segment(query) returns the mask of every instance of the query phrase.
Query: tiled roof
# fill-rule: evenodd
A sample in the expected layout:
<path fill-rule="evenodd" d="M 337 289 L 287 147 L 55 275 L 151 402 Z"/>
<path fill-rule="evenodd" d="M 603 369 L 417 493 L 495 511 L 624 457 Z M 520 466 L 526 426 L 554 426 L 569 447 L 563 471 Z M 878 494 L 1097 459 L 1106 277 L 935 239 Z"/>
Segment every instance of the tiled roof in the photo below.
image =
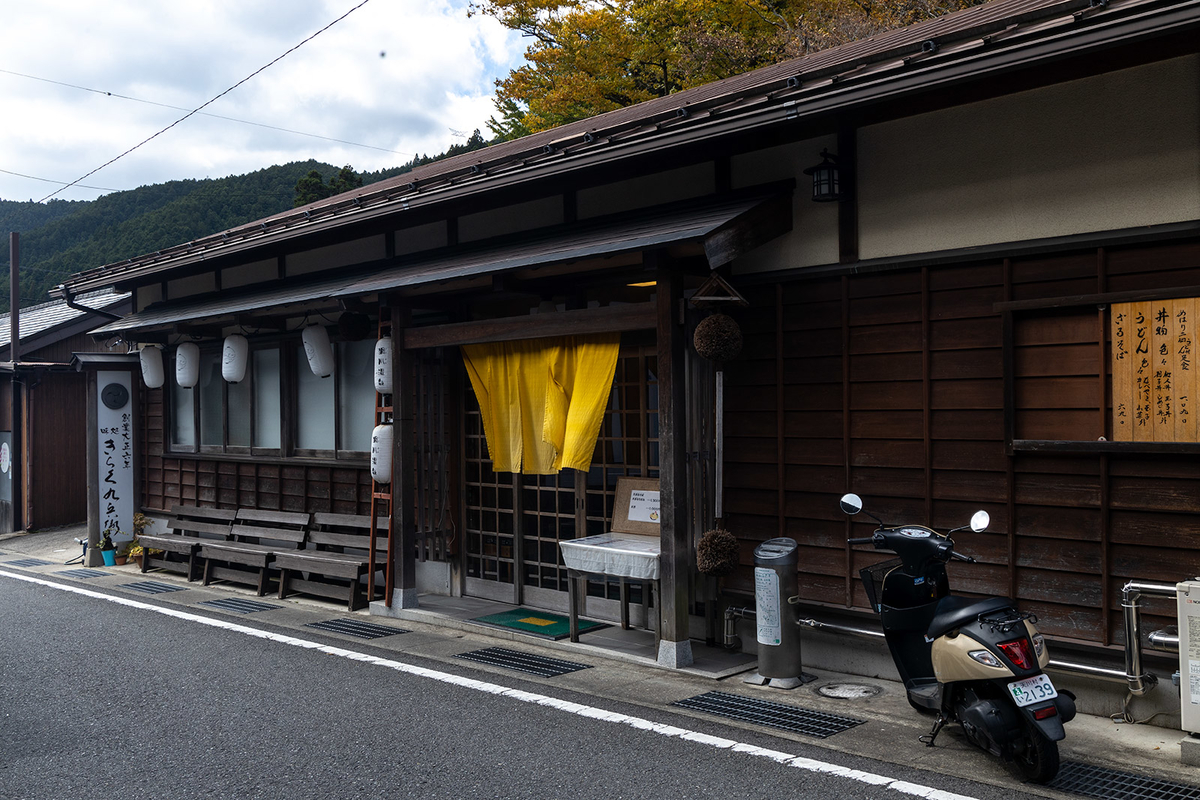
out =
<path fill-rule="evenodd" d="M 58 300 L 20 309 L 19 325 L 22 342 L 64 324 L 80 319 L 85 316 L 86 312 L 68 307 L 65 301 Z M 129 292 L 116 292 L 110 289 L 77 296 L 74 300 L 80 305 L 102 309 L 112 306 L 131 297 Z M 11 338 L 7 312 L 0 317 L 0 347 L 8 347 Z"/>
<path fill-rule="evenodd" d="M 66 283 L 78 292 L 209 259 L 435 202 L 450 195 L 442 191 L 474 192 L 619 158 L 641 143 L 666 147 L 692 134 L 703 137 L 802 116 L 829 115 L 870 98 L 872 91 L 889 92 L 903 79 L 906 90 L 940 84 L 949 69 L 961 68 L 958 79 L 988 70 L 997 53 L 1013 53 L 1014 63 L 1037 57 L 1108 44 L 1107 35 L 1120 42 L 1123 24 L 1137 28 L 1140 35 L 1196 26 L 1197 11 L 1192 0 L 993 0 L 988 3 L 771 66 L 419 167 L 413 171 L 264 219 L 151 254 L 79 273 Z"/>

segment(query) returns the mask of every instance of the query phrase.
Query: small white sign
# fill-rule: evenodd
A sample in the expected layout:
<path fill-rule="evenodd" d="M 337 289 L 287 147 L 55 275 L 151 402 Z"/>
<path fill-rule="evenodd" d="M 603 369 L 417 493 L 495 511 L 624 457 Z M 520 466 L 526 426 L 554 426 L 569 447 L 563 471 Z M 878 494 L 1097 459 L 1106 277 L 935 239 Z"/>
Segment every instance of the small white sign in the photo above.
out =
<path fill-rule="evenodd" d="M 780 602 L 779 577 L 774 570 L 767 568 L 755 567 L 755 579 L 757 638 L 758 643 L 771 646 L 781 645 L 782 617 Z"/>
<path fill-rule="evenodd" d="M 632 490 L 630 496 L 628 515 L 628 520 L 660 524 L 660 492 L 651 490 Z"/>

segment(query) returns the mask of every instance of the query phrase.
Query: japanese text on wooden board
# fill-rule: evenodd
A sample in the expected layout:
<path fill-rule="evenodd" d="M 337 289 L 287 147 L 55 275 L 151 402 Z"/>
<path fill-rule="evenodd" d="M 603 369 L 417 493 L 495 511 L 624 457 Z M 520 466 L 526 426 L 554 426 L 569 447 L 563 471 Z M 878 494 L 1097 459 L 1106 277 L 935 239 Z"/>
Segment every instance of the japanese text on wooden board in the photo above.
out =
<path fill-rule="evenodd" d="M 1194 298 L 1114 304 L 1111 308 L 1112 433 L 1115 441 L 1156 442 L 1198 442 L 1196 408 L 1197 378 L 1193 355 L 1195 316 L 1199 302 Z"/>

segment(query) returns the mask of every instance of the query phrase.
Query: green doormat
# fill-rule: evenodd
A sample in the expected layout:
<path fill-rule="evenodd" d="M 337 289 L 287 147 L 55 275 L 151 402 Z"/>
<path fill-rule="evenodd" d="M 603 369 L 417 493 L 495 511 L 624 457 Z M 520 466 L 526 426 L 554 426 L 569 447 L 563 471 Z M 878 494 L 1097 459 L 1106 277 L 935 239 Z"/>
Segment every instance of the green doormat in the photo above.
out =
<path fill-rule="evenodd" d="M 528 609 L 522 607 L 500 613 L 479 617 L 471 620 L 482 624 L 511 629 L 554 640 L 564 639 L 570 635 L 569 620 L 567 616 Z M 602 623 L 579 619 L 580 634 L 609 626 Z"/>

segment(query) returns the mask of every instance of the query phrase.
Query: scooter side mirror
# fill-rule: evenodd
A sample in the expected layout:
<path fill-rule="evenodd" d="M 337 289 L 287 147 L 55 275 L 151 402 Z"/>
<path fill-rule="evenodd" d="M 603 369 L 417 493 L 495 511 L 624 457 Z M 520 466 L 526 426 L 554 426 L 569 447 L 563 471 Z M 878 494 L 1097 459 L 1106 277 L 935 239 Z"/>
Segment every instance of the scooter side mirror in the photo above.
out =
<path fill-rule="evenodd" d="M 852 493 L 846 493 L 840 500 L 840 507 L 842 511 L 848 515 L 854 515 L 862 511 L 863 507 L 863 501 L 859 495 Z"/>
<path fill-rule="evenodd" d="M 980 510 L 973 515 L 970 522 L 970 529 L 976 533 L 984 531 L 990 523 L 990 516 L 986 511 Z"/>

